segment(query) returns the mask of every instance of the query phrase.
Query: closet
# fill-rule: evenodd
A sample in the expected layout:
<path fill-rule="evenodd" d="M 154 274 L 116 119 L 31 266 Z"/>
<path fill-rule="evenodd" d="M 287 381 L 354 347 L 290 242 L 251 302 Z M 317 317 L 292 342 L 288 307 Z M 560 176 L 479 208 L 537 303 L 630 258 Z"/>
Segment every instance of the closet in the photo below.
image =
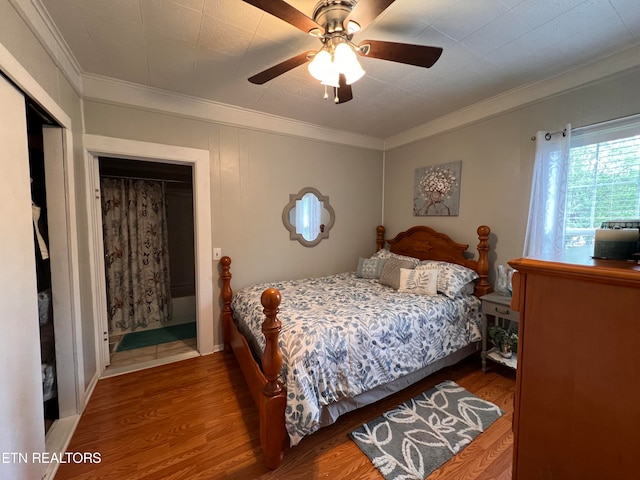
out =
<path fill-rule="evenodd" d="M 91 371 L 95 356 L 89 343 L 83 348 L 81 341 L 83 312 L 81 306 L 78 245 L 78 227 L 83 228 L 83 218 L 76 215 L 75 174 L 71 150 L 73 143 L 71 120 L 60 107 L 39 88 L 28 74 L 9 63 L 11 77 L 0 72 L 0 159 L 3 168 L 0 177 L 0 218 L 3 223 L 3 233 L 0 237 L 0 281 L 3 318 L 1 323 L 0 349 L 7 360 L 0 369 L 4 389 L 0 389 L 0 404 L 7 420 L 0 429 L 0 452 L 63 452 L 76 424 L 76 415 L 82 410 L 92 379 L 84 376 Z M 3 465 L 3 478 L 42 478 L 54 464 L 16 462 Z M 38 301 L 39 294 L 49 282 L 51 287 L 51 303 Z M 46 245 L 49 259 L 42 258 L 41 251 Z M 40 207 L 35 223 L 33 203 Z"/>
<path fill-rule="evenodd" d="M 44 126 L 55 126 L 54 121 L 34 103 L 27 99 L 27 127 L 33 225 L 34 250 L 36 271 L 38 306 L 38 321 L 40 336 L 40 354 L 44 411 L 44 427 L 46 433 L 55 420 L 59 418 L 59 410 L 57 384 L 57 374 L 55 348 L 55 338 L 50 251 L 49 244 L 49 229 L 44 159 L 43 130 Z"/>

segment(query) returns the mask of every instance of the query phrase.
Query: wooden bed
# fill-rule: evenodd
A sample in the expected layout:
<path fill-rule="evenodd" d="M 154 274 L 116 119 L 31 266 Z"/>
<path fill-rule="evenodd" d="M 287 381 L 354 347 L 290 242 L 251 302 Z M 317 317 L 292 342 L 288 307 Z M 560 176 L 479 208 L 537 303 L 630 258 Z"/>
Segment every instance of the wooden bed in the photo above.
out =
<path fill-rule="evenodd" d="M 267 343 L 262 355 L 261 367 L 256 361 L 247 341 L 235 324 L 231 306 L 233 294 L 231 286 L 231 258 L 227 256 L 221 258 L 222 299 L 223 303 L 222 317 L 225 350 L 233 352 L 239 364 L 259 411 L 260 421 L 260 440 L 266 466 L 271 469 L 278 468 L 289 440 L 285 426 L 286 390 L 280 378 L 283 358 L 278 339 L 281 323 L 277 316 L 281 299 L 280 292 L 273 288 L 266 289 L 262 294 L 261 301 L 266 316 L 261 328 Z M 376 242 L 378 251 L 386 246 L 393 253 L 410 256 L 423 260 L 435 260 L 458 264 L 476 271 L 479 276 L 474 292 L 475 296 L 481 296 L 493 290 L 488 281 L 489 266 L 488 257 L 490 248 L 488 241 L 490 230 L 486 225 L 477 228 L 479 243 L 477 247 L 478 259 L 473 260 L 464 255 L 469 245 L 456 243 L 448 236 L 425 226 L 416 226 L 398 234 L 392 239 L 385 241 L 385 227 L 378 226 Z"/>

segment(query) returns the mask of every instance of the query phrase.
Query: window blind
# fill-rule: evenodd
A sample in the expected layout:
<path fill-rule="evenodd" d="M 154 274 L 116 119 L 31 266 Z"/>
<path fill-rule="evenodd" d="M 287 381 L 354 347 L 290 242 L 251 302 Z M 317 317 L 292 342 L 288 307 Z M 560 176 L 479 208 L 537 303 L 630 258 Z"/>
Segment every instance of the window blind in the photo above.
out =
<path fill-rule="evenodd" d="M 593 242 L 594 231 L 605 221 L 640 218 L 640 115 L 637 115 L 572 131 L 571 146 L 567 187 L 567 206 L 565 216 L 565 248 L 576 247 Z"/>

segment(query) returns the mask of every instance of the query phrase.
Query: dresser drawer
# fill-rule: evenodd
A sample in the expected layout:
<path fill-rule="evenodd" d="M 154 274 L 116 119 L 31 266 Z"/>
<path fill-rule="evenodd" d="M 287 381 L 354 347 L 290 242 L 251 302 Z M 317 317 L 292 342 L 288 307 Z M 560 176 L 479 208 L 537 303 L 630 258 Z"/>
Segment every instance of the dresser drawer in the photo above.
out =
<path fill-rule="evenodd" d="M 519 317 L 518 312 L 512 309 L 510 306 L 498 303 L 491 302 L 486 300 L 482 302 L 482 313 L 485 314 L 506 319 L 513 320 L 517 321 Z"/>

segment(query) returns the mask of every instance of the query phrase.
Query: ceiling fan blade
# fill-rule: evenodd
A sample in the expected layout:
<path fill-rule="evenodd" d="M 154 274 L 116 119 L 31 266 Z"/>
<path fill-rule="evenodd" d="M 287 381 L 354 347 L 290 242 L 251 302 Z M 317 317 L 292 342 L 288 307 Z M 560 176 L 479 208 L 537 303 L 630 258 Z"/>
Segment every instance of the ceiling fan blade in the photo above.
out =
<path fill-rule="evenodd" d="M 284 1 L 280 0 L 242 0 L 288 23 L 306 33 L 308 33 L 312 30 L 319 29 L 322 33 L 324 29 L 312 19 Z"/>
<path fill-rule="evenodd" d="M 344 21 L 344 27 L 346 28 L 349 21 L 352 21 L 356 23 L 363 29 L 367 26 L 390 5 L 396 0 L 359 0 Z"/>
<path fill-rule="evenodd" d="M 352 89 L 351 86 L 346 83 L 346 78 L 344 74 L 340 74 L 339 79 L 339 88 L 334 87 L 334 100 L 336 104 L 340 104 L 344 103 L 353 99 Z"/>
<path fill-rule="evenodd" d="M 439 47 L 425 46 L 373 40 L 364 40 L 358 47 L 358 53 L 362 56 L 397 62 L 428 68 L 435 64 L 442 54 L 443 49 Z"/>
<path fill-rule="evenodd" d="M 247 79 L 252 83 L 260 85 L 265 83 L 275 78 L 280 75 L 289 71 L 309 61 L 315 52 L 313 51 L 307 51 L 290 58 L 263 71 Z"/>

